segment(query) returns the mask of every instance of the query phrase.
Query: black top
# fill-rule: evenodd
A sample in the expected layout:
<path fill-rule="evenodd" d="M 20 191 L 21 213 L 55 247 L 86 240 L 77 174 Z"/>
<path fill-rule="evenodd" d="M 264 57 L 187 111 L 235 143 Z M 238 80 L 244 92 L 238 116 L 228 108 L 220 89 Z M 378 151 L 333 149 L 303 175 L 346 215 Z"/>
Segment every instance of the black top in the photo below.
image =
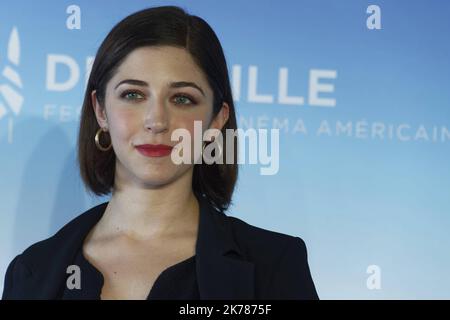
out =
<path fill-rule="evenodd" d="M 176 300 L 195 300 L 199 299 L 198 285 L 197 284 L 195 262 L 195 255 L 187 259 L 173 265 L 166 269 L 158 276 L 148 294 L 147 300 L 163 300 L 167 299 Z M 96 300 L 101 299 L 100 297 L 104 281 L 102 273 L 93 266 L 84 256 L 81 249 L 77 252 L 75 260 L 73 264 L 80 268 L 81 289 L 69 289 L 66 285 L 62 299 L 73 299 Z"/>
<path fill-rule="evenodd" d="M 319 299 L 310 272 L 306 245 L 301 238 L 263 229 L 249 224 L 235 217 L 228 216 L 216 208 L 205 195 L 198 196 L 200 207 L 200 215 L 195 254 L 195 259 L 176 265 L 160 275 L 150 293 L 150 298 L 173 296 L 181 297 L 192 293 L 190 288 L 195 288 L 193 277 L 196 277 L 199 296 L 201 300 L 280 299 Z M 108 202 L 104 202 L 86 211 L 68 223 L 53 236 L 30 246 L 10 262 L 5 277 L 2 299 L 59 299 L 64 296 L 65 287 L 69 276 L 67 268 L 73 265 L 85 238 L 105 212 Z M 83 270 L 89 276 L 83 277 L 82 290 L 78 295 L 89 294 L 98 298 L 102 282 L 97 280 L 98 273 Z M 87 278 L 93 274 L 93 282 Z M 92 292 L 83 288 L 95 288 Z"/>

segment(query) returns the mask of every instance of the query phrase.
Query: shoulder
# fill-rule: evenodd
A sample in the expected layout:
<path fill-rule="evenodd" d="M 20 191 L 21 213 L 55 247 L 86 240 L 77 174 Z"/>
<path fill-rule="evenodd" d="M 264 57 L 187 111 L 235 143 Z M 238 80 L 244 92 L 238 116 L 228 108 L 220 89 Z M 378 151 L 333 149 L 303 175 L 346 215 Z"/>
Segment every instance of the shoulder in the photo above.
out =
<path fill-rule="evenodd" d="M 242 251 L 250 255 L 254 252 L 275 258 L 279 257 L 282 252 L 293 249 L 297 249 L 298 252 L 306 254 L 306 245 L 302 238 L 271 230 L 266 229 L 250 224 L 239 218 L 227 215 L 226 219 L 231 226 L 234 238 L 236 242 Z"/>
<path fill-rule="evenodd" d="M 264 297 L 277 299 L 281 298 L 290 299 L 318 299 L 318 297 L 309 267 L 307 249 L 305 242 L 301 237 L 286 234 L 261 228 L 250 224 L 236 217 L 226 216 L 226 219 L 231 226 L 234 238 L 237 244 L 247 259 L 255 264 L 256 277 L 260 280 L 261 293 Z"/>
<path fill-rule="evenodd" d="M 59 257 L 63 257 L 65 253 L 77 247 L 83 239 L 83 237 L 103 214 L 106 203 L 102 203 L 85 211 L 67 223 L 54 234 L 46 239 L 39 241 L 31 245 L 20 254 L 15 257 L 8 266 L 7 273 L 19 268 L 30 270 L 30 272 L 45 268 L 48 263 L 53 263 Z"/>
<path fill-rule="evenodd" d="M 2 299 L 17 299 L 55 296 L 53 290 L 57 290 L 57 285 L 61 279 L 61 275 L 65 275 L 66 268 L 84 238 L 86 234 L 99 219 L 103 213 L 107 203 L 103 203 L 89 209 L 70 221 L 53 235 L 47 239 L 34 243 L 13 259 L 8 265 L 4 280 L 4 287 Z"/>
<path fill-rule="evenodd" d="M 54 234 L 48 238 L 35 243 L 28 247 L 21 255 L 21 260 L 32 268 L 38 261 L 42 261 L 44 257 L 59 251 L 77 244 L 83 240 L 83 236 L 89 231 L 102 215 L 106 206 L 106 203 L 102 203 L 86 210 L 67 223 Z"/>

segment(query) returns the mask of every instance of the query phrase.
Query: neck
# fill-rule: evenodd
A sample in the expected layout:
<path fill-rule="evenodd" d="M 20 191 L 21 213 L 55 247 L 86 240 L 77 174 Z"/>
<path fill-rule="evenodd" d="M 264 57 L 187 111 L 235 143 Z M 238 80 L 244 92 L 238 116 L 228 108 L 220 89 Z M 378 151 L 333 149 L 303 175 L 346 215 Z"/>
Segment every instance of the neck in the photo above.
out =
<path fill-rule="evenodd" d="M 198 225 L 199 207 L 199 203 L 192 190 L 192 172 L 188 172 L 175 181 L 164 186 L 155 188 L 143 188 L 134 184 L 120 184 L 120 179 L 115 186 L 112 197 L 105 212 L 105 226 L 109 232 L 124 234 L 136 239 L 144 239 L 170 237 L 194 233 Z"/>

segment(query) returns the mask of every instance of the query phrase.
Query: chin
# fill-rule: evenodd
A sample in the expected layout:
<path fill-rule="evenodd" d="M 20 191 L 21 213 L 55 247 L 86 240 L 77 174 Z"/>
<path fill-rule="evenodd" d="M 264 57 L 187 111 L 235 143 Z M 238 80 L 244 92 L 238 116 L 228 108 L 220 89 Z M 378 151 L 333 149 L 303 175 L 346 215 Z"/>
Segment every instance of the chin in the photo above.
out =
<path fill-rule="evenodd" d="M 159 170 L 155 169 L 143 174 L 142 175 L 142 171 L 140 175 L 142 181 L 147 185 L 158 186 L 162 186 L 170 183 L 174 181 L 179 178 L 182 174 L 184 172 L 181 172 L 175 168 L 168 169 L 164 169 L 160 168 Z"/>

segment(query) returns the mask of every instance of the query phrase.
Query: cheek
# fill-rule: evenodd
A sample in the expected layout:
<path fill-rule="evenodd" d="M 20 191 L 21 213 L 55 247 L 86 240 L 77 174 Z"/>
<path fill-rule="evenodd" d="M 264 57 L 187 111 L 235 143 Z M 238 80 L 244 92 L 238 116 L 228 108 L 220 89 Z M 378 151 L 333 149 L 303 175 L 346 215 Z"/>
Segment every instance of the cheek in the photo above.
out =
<path fill-rule="evenodd" d="M 172 114 L 173 124 L 175 128 L 183 128 L 187 130 L 191 133 L 191 136 L 193 136 L 194 130 L 195 121 L 201 121 L 202 132 L 206 130 L 212 117 L 212 107 L 205 104 L 203 104 L 198 106 L 194 109 L 189 110 L 189 112 L 176 113 Z"/>
<path fill-rule="evenodd" d="M 115 112 L 109 119 L 114 132 L 115 137 L 120 140 L 127 140 L 133 133 L 136 130 L 137 126 L 136 116 L 133 113 L 121 111 L 123 112 Z"/>
<path fill-rule="evenodd" d="M 187 130 L 190 134 L 192 141 L 195 139 L 201 140 L 203 136 L 196 137 L 194 136 L 195 130 L 195 122 L 197 121 L 201 121 L 201 132 L 198 132 L 202 135 L 204 131 L 208 129 L 210 115 L 204 113 L 203 114 L 195 115 L 186 115 L 182 117 L 184 118 L 177 119 L 174 123 L 174 129 L 178 128 L 182 128 Z"/>

